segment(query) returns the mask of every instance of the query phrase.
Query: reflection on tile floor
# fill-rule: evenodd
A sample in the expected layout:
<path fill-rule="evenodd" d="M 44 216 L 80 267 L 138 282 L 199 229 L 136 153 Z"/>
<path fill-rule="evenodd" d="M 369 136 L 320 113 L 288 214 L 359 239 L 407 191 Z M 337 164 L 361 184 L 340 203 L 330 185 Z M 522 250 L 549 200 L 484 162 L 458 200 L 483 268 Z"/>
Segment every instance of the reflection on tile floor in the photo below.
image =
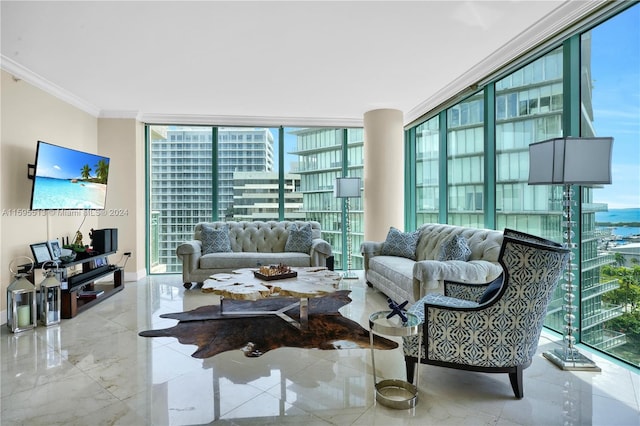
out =
<path fill-rule="evenodd" d="M 217 296 L 182 288 L 180 275 L 148 277 L 137 282 L 128 282 L 123 291 L 58 326 L 13 334 L 3 325 L 1 329 L 1 425 L 187 425 L 218 424 L 393 425 L 403 424 L 536 425 L 640 425 L 640 376 L 607 360 L 595 357 L 603 372 L 562 372 L 542 357 L 541 352 L 557 345 L 550 336 L 543 334 L 538 352 L 531 367 L 524 371 L 525 399 L 515 400 L 506 374 L 482 374 L 421 365 L 420 370 L 419 401 L 414 410 L 392 410 L 374 402 L 370 349 L 314 350 L 283 348 L 271 351 L 258 358 L 246 358 L 240 350 L 227 352 L 203 360 L 190 357 L 196 346 L 179 344 L 174 338 L 144 338 L 138 336 L 138 331 L 171 327 L 177 321 L 159 318 L 161 314 L 183 311 L 218 302 Z M 351 290 L 352 303 L 340 310 L 344 315 L 368 327 L 368 315 L 386 307 L 384 296 L 359 280 L 343 281 L 342 287 Z M 375 352 L 378 375 L 383 378 L 404 378 L 404 364 L 401 349 Z"/>

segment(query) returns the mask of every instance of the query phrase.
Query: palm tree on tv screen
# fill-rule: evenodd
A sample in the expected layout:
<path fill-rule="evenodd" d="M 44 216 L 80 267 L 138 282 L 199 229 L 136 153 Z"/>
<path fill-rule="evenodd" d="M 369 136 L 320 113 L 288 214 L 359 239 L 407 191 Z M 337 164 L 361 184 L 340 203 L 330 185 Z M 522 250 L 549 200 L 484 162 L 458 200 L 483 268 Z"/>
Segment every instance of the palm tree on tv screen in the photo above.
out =
<path fill-rule="evenodd" d="M 100 159 L 102 160 L 99 160 L 96 166 L 96 173 L 99 184 L 100 183 L 106 184 L 108 176 L 109 166 L 105 159 Z"/>
<path fill-rule="evenodd" d="M 81 177 L 86 180 L 87 179 L 90 177 L 91 169 L 87 164 L 83 166 L 81 170 Z"/>

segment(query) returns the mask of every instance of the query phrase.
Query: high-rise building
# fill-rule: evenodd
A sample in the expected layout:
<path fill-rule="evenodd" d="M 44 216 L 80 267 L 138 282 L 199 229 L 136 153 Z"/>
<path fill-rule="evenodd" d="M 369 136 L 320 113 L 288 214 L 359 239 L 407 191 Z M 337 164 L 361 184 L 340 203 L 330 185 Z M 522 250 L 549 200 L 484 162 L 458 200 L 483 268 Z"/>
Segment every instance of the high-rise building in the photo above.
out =
<path fill-rule="evenodd" d="M 151 267 L 153 272 L 179 272 L 181 267 L 174 251 L 180 242 L 191 239 L 195 223 L 203 221 L 210 221 L 214 219 L 213 202 L 216 196 L 218 209 L 217 216 L 222 219 L 234 204 L 234 172 L 272 172 L 274 167 L 274 139 L 268 128 L 214 128 L 207 126 L 150 126 L 149 136 L 150 144 L 150 178 L 151 216 Z M 214 189 L 214 155 L 217 162 L 217 184 Z M 217 155 L 214 151 L 213 137 L 217 134 Z"/>
<path fill-rule="evenodd" d="M 300 188 L 303 194 L 303 209 L 306 215 L 306 219 L 320 222 L 323 238 L 332 245 L 336 268 L 342 269 L 345 261 L 347 240 L 342 239 L 343 222 L 342 211 L 343 199 L 335 198 L 334 187 L 336 178 L 346 176 L 363 178 L 363 129 L 359 128 L 349 129 L 305 128 L 290 131 L 296 138 L 296 149 L 290 153 L 298 157 L 296 172 L 300 175 Z M 354 269 L 363 269 L 360 247 L 364 237 L 364 217 L 361 198 L 351 198 L 350 220 L 352 263 Z M 347 165 L 343 164 L 343 143 L 344 139 L 347 151 Z M 342 172 L 346 165 L 346 174 Z"/>
<path fill-rule="evenodd" d="M 227 209 L 225 220 L 244 221 L 262 220 L 260 221 L 279 220 L 279 174 L 271 172 L 235 172 L 233 176 L 234 186 L 234 201 L 232 209 Z M 300 189 L 300 175 L 287 173 L 284 177 L 284 201 L 285 217 L 289 220 L 306 220 L 306 214 L 303 208 L 303 195 Z"/>

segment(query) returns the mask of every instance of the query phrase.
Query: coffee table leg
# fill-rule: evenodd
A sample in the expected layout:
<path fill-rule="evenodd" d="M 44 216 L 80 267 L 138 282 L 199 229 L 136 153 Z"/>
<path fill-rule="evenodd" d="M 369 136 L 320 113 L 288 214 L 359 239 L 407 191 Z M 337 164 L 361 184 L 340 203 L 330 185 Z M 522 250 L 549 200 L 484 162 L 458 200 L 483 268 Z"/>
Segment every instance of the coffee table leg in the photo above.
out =
<path fill-rule="evenodd" d="M 308 304 L 309 298 L 307 297 L 301 297 L 300 299 L 300 303 L 299 307 L 300 311 L 300 328 L 303 329 L 308 329 Z"/>

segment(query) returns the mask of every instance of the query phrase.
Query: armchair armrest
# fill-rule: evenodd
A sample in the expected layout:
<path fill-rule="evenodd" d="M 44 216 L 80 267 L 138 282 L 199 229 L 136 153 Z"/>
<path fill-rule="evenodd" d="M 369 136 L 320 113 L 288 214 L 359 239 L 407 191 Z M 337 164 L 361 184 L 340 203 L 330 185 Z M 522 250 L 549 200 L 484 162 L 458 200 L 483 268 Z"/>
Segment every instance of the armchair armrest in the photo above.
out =
<path fill-rule="evenodd" d="M 463 310 L 467 311 L 471 308 L 476 308 L 480 305 L 474 301 L 461 299 L 453 297 L 446 296 L 435 293 L 430 293 L 425 299 L 425 304 L 430 308 L 438 308 L 448 310 Z"/>
<path fill-rule="evenodd" d="M 444 281 L 444 295 L 449 297 L 478 302 L 490 283 L 482 283 L 478 284 L 474 283 L 465 283 L 450 281 Z"/>

